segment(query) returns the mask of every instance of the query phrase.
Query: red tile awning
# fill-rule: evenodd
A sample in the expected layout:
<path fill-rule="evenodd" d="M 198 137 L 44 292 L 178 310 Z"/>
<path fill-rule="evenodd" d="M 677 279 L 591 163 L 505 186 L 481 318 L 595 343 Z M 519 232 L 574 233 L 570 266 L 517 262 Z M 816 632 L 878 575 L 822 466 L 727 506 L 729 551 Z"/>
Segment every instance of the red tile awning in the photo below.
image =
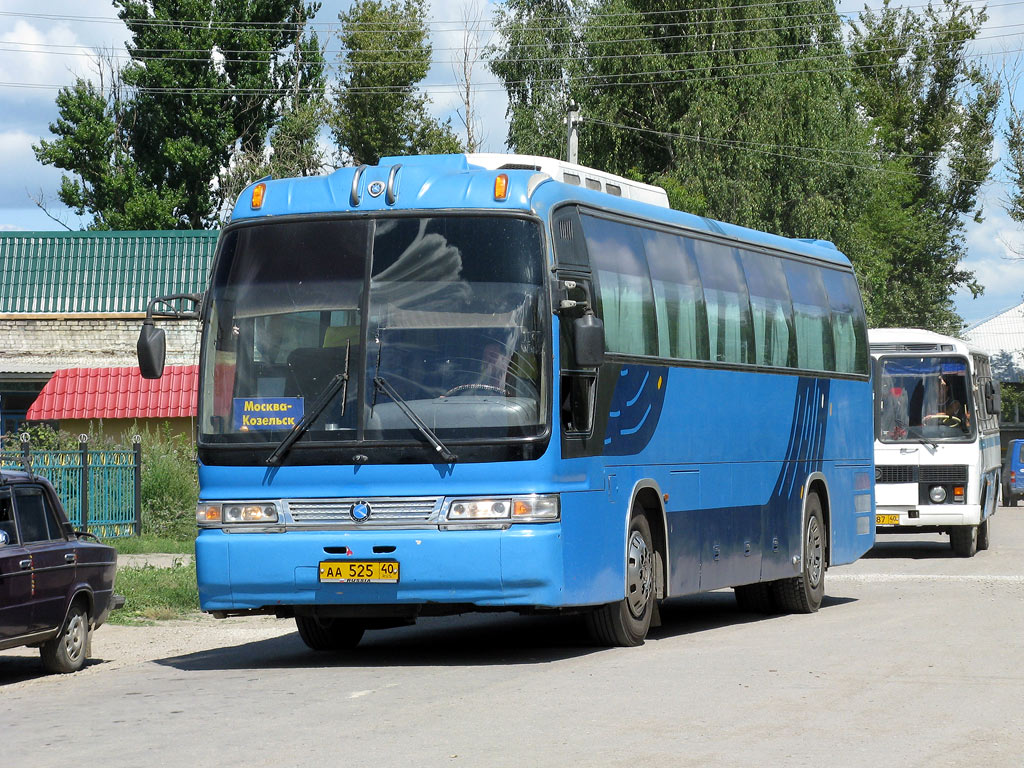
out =
<path fill-rule="evenodd" d="M 143 379 L 138 367 L 94 368 L 77 368 L 58 370 L 46 385 L 25 416 L 29 420 L 161 418 L 194 417 L 196 413 L 198 366 L 186 366 L 167 366 L 162 377 L 156 380 Z"/>

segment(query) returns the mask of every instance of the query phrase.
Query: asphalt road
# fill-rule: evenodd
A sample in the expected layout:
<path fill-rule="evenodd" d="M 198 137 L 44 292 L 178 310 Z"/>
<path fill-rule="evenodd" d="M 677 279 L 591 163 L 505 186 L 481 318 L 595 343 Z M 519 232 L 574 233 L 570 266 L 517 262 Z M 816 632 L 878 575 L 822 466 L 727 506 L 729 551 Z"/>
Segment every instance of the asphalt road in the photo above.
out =
<path fill-rule="evenodd" d="M 479 615 L 421 621 L 415 628 L 369 633 L 357 651 L 336 657 L 308 652 L 289 623 L 246 619 L 230 624 L 231 634 L 217 635 L 224 622 L 192 623 L 206 641 L 201 651 L 152 655 L 153 661 L 119 662 L 111 651 L 126 633 L 141 645 L 161 629 L 104 627 L 96 634 L 96 661 L 76 676 L 44 677 L 30 653 L 0 654 L 0 764 L 7 766 L 247 766 L 418 766 L 745 766 L 1022 766 L 1024 753 L 1024 509 L 1002 508 L 992 521 L 992 548 L 970 560 L 954 558 L 944 536 L 887 537 L 857 564 L 829 570 L 826 601 L 818 615 L 763 617 L 739 612 L 729 591 L 685 599 L 663 610 L 664 623 L 641 649 L 593 649 L 582 645 L 579 619 Z"/>

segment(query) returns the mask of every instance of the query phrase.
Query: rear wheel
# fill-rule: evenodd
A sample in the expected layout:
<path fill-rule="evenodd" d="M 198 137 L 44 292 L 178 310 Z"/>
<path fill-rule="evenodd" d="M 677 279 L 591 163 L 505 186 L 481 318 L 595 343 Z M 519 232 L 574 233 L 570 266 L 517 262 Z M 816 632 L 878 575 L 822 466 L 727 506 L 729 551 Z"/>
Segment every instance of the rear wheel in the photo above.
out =
<path fill-rule="evenodd" d="M 350 649 L 356 647 L 364 634 L 365 629 L 363 625 L 350 619 L 312 616 L 296 616 L 295 621 L 301 638 L 310 649 L 318 651 L 334 651 Z"/>
<path fill-rule="evenodd" d="M 974 556 L 978 548 L 979 530 L 979 526 L 969 525 L 963 525 L 950 528 L 950 544 L 956 556 L 969 558 Z"/>
<path fill-rule="evenodd" d="M 807 498 L 803 537 L 804 546 L 802 570 L 800 575 L 771 582 L 773 597 L 779 608 L 785 612 L 796 613 L 815 613 L 820 607 L 824 593 L 824 582 L 826 566 L 826 542 L 821 501 L 817 493 L 811 492 Z"/>
<path fill-rule="evenodd" d="M 642 646 L 650 626 L 655 605 L 655 555 L 649 523 L 640 511 L 634 510 L 627 537 L 626 560 L 626 596 L 623 600 L 596 608 L 587 614 L 587 625 L 592 638 L 598 643 L 609 646 Z"/>
<path fill-rule="evenodd" d="M 77 602 L 70 608 L 64 624 L 59 634 L 41 647 L 40 652 L 43 665 L 49 672 L 63 674 L 77 671 L 83 667 L 88 655 L 89 637 L 89 618 L 86 610 Z"/>
<path fill-rule="evenodd" d="M 983 551 L 988 549 L 990 545 L 990 518 L 986 518 L 980 525 L 978 529 L 977 542 L 977 551 Z"/>

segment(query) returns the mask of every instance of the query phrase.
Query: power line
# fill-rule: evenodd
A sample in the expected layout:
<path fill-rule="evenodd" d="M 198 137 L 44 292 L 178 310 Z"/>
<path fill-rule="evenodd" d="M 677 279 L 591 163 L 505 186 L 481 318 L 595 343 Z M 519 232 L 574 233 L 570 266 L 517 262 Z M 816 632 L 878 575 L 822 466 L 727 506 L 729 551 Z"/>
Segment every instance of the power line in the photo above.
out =
<path fill-rule="evenodd" d="M 642 51 L 624 54 L 588 54 L 587 60 L 642 59 L 650 57 L 665 58 L 688 56 L 777 51 L 807 47 L 807 42 L 790 44 L 711 49 L 692 51 Z M 196 49 L 160 49 L 170 52 L 194 50 L 208 55 L 200 57 L 110 55 L 112 59 L 120 61 L 204 63 L 215 61 L 213 54 L 241 53 L 268 54 L 266 59 L 242 59 L 225 56 L 225 60 L 234 63 L 269 63 L 273 57 L 286 57 L 291 55 L 290 47 L 281 49 L 246 51 L 222 51 L 218 49 L 203 51 Z M 0 52 L 73 56 L 93 58 L 104 53 L 95 51 L 40 51 L 28 49 L 24 46 L 42 46 L 47 44 L 23 43 L 12 41 L 0 40 Z M 961 37 L 953 35 L 937 43 L 974 42 L 1020 36 L 1021 32 L 996 35 L 985 35 L 974 37 L 966 29 Z M 408 60 L 366 61 L 344 61 L 344 66 L 358 66 L 363 67 L 408 65 Z M 537 63 L 562 61 L 563 57 L 506 58 L 498 59 L 500 63 Z M 460 64 L 461 59 L 432 60 L 431 65 Z M 993 26 L 990 30 L 1024 28 L 1024 23 Z M 878 49 L 873 52 L 887 52 L 904 50 L 900 48 Z M 81 48 L 86 46 L 48 45 L 46 47 Z M 651 38 L 639 38 L 634 42 L 646 42 Z M 325 58 L 323 62 L 326 66 L 332 66 Z M 690 34 L 678 37 L 698 37 Z M 323 56 L 329 52 L 322 51 Z"/>
<path fill-rule="evenodd" d="M 291 32 L 299 28 L 321 28 L 330 32 L 346 29 L 386 32 L 420 31 L 418 25 L 383 27 L 366 23 L 344 24 L 337 22 L 317 22 L 310 20 L 291 22 L 267 22 L 240 20 L 173 20 L 150 17 L 144 18 L 117 19 L 109 17 L 0 11 L 0 17 L 14 17 L 56 21 L 67 21 L 91 23 L 121 24 L 146 27 L 167 27 L 181 30 L 270 32 L 277 31 Z M 780 7 L 779 1 L 725 6 L 711 6 L 655 11 L 620 13 L 592 14 L 587 18 L 620 18 L 626 15 L 644 18 L 652 16 L 738 11 L 754 8 Z M 961 7 L 976 10 L 975 3 L 979 4 L 981 10 L 1020 5 L 1021 1 L 985 4 L 984 0 L 963 0 Z M 795 14 L 790 17 L 826 17 L 855 15 L 863 11 L 864 7 L 850 10 L 832 10 L 811 14 Z M 423 26 L 428 28 L 444 25 L 465 25 L 465 20 L 424 20 Z M 534 17 L 538 21 L 576 22 L 576 17 L 568 15 Z M 934 7 L 932 3 L 897 6 L 897 11 Z M 626 25 L 627 27 L 687 24 L 693 22 L 651 22 L 639 25 Z M 564 27 L 530 27 L 534 31 L 558 31 Z M 438 29 L 442 32 L 466 31 L 464 27 L 449 29 Z M 618 28 L 613 25 L 594 25 L 600 28 Z M 501 31 L 497 28 L 482 28 L 482 31 Z M 760 17 L 766 20 L 777 17 Z"/>
<path fill-rule="evenodd" d="M 760 154 L 836 167 L 854 169 L 900 176 L 931 178 L 931 175 L 910 171 L 904 171 L 810 157 L 799 155 L 795 155 L 774 151 L 778 149 L 796 149 L 810 151 L 832 151 L 818 148 L 802 147 L 790 145 L 776 145 L 753 142 L 740 142 L 732 140 L 709 139 L 698 136 L 637 127 L 588 118 L 586 122 L 614 128 L 675 138 L 712 146 L 752 152 Z M 988 180 L 963 179 L 963 181 L 974 184 L 987 184 Z"/>
<path fill-rule="evenodd" d="M 887 61 L 878 63 L 835 68 L 822 67 L 796 70 L 775 69 L 763 72 L 749 72 L 645 81 L 622 81 L 620 78 L 685 73 L 693 70 L 668 70 L 588 76 L 595 79 L 604 78 L 617 82 L 587 82 L 585 87 L 593 89 L 614 87 L 674 84 L 685 84 L 783 76 L 790 77 L 800 74 L 840 74 L 853 70 L 863 71 L 895 66 L 897 62 Z M 322 90 L 309 88 L 251 89 L 238 88 L 146 87 L 133 86 L 132 91 L 147 94 L 212 95 L 238 96 L 253 95 L 275 96 L 282 94 L 320 94 Z M 494 81 L 475 84 L 473 88 L 478 92 L 501 92 L 513 86 L 573 85 L 579 78 L 538 78 L 536 79 L 504 82 Z M 355 86 L 344 89 L 349 92 L 368 95 L 404 92 L 409 88 L 405 86 Z M 59 90 L 69 86 L 15 82 L 0 82 L 0 87 L 26 89 Z M 461 93 L 464 83 L 441 83 L 424 85 L 420 88 L 429 92 Z M 981 52 L 965 55 L 970 58 L 1021 52 L 1024 48 L 999 51 Z M 835 57 L 809 57 L 801 59 L 794 59 L 763 63 L 774 65 L 804 62 L 815 58 L 826 59 Z M 727 65 L 715 69 L 726 69 L 762 65 L 756 62 L 747 64 Z M 950 61 L 955 56 L 936 56 L 931 61 Z"/>

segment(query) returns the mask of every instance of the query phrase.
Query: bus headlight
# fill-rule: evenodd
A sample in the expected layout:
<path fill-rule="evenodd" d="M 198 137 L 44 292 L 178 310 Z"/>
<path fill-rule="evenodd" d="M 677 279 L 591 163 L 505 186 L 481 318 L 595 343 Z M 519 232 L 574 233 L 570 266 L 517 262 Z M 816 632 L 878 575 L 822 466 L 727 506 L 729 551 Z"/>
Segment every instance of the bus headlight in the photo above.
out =
<path fill-rule="evenodd" d="M 945 488 L 941 486 L 932 486 L 929 491 L 929 499 L 933 502 L 931 503 L 940 504 L 946 500 L 947 494 Z"/>
<path fill-rule="evenodd" d="M 560 502 L 557 494 L 498 498 L 454 498 L 447 502 L 444 519 L 448 521 L 500 521 L 523 522 L 552 522 L 560 519 Z"/>
<path fill-rule="evenodd" d="M 278 521 L 278 512 L 276 504 L 265 502 L 200 502 L 197 508 L 197 523 L 201 526 L 206 526 L 222 524 L 249 524 L 270 523 Z"/>

